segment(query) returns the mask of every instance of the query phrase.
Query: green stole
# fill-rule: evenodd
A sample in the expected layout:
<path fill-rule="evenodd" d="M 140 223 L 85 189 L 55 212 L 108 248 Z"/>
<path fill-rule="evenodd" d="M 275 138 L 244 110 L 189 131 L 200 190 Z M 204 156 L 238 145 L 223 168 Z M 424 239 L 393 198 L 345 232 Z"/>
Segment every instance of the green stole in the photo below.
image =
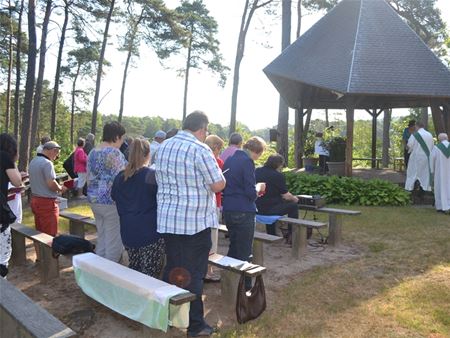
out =
<path fill-rule="evenodd" d="M 442 143 L 440 143 L 435 146 L 440 150 L 441 150 L 442 154 L 447 158 L 449 158 L 450 156 L 450 143 L 447 147 Z"/>
<path fill-rule="evenodd" d="M 428 158 L 429 158 L 430 154 L 430 151 L 427 146 L 425 142 L 419 132 L 415 132 L 413 135 L 416 139 L 425 153 Z"/>

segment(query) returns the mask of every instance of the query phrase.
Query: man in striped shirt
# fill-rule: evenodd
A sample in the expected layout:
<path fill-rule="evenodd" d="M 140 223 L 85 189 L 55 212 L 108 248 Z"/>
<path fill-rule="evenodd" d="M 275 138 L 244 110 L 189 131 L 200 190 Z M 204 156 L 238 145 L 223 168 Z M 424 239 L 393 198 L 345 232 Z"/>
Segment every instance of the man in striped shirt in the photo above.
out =
<path fill-rule="evenodd" d="M 203 112 L 195 111 L 187 116 L 183 123 L 183 130 L 173 137 L 161 144 L 156 157 L 156 178 L 158 185 L 157 204 L 157 220 L 158 232 L 163 234 L 166 246 L 167 263 L 164 272 L 164 280 L 184 288 L 198 296 L 190 305 L 190 320 L 188 330 L 188 336 L 203 336 L 212 334 L 214 329 L 205 322 L 203 315 L 203 304 L 202 300 L 203 282 L 207 269 L 209 252 L 211 245 L 211 228 L 218 228 L 216 209 L 215 193 L 221 191 L 225 186 L 225 180 L 211 150 L 203 143 L 207 135 L 208 118 Z"/>

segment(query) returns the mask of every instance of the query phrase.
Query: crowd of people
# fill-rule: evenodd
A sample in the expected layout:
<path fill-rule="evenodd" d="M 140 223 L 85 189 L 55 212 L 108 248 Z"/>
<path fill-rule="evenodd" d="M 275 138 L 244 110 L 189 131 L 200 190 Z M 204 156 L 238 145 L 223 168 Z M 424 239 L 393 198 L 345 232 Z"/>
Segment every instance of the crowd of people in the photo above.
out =
<path fill-rule="evenodd" d="M 251 261 L 256 214 L 271 216 L 282 215 L 298 218 L 298 198 L 289 192 L 282 171 L 285 159 L 279 154 L 270 155 L 262 167 L 255 169 L 255 163 L 265 151 L 266 143 L 259 137 L 251 137 L 245 142 L 237 132 L 230 136 L 228 147 L 223 152 L 224 142 L 220 137 L 208 133 L 208 117 L 202 112 L 196 111 L 186 116 L 181 130 L 158 131 L 151 143 L 145 138 L 128 139 L 124 147 L 126 131 L 119 122 L 109 122 L 104 125 L 101 143 L 95 146 L 95 136 L 90 134 L 84 139 L 80 138 L 73 154 L 74 171 L 78 176 L 77 195 L 81 196 L 87 182 L 86 196 L 96 221 L 97 237 L 96 254 L 116 262 L 121 262 L 125 249 L 128 255 L 130 268 L 182 287 L 197 295 L 190 308 L 189 336 L 210 335 L 214 329 L 204 321 L 202 294 L 204 281 L 216 281 L 220 278 L 208 267 L 208 256 L 217 252 L 218 228 L 221 218 L 228 228 L 229 240 L 228 256 L 245 261 Z M 417 123 L 406 144 L 410 156 L 407 174 L 406 189 L 411 191 L 417 181 L 424 190 L 430 190 L 433 172 L 437 210 L 448 211 L 450 207 L 450 147 L 446 133 L 438 135 L 439 144 L 434 146 L 431 134 L 424 130 L 423 125 Z M 58 195 L 68 189 L 57 181 L 53 163 L 59 157 L 61 148 L 57 142 L 44 137 L 29 167 L 31 206 L 37 230 L 55 236 L 58 231 Z M 0 134 L 0 140 L 2 201 L 8 196 L 8 183 L 19 188 L 27 174 L 19 172 L 15 164 L 18 158 L 16 140 L 8 134 Z M 0 273 L 6 277 L 11 248 L 11 236 L 8 224 L 2 224 L 1 234 Z M 266 227 L 269 234 L 275 234 L 275 223 L 269 222 Z M 289 228 L 285 237 L 290 243 L 291 232 Z M 251 289 L 251 279 L 246 279 L 246 288 Z"/>
<path fill-rule="evenodd" d="M 409 156 L 405 156 L 405 166 L 407 163 L 407 173 L 405 185 L 405 189 L 409 191 L 417 190 L 421 196 L 424 191 L 430 191 L 434 190 L 435 203 L 435 207 L 438 212 L 450 213 L 450 146 L 448 136 L 445 132 L 438 135 L 438 142 L 435 146 L 432 134 L 425 129 L 423 123 L 412 120 L 405 129 L 403 135 L 404 140 L 408 136 L 405 150 Z"/>

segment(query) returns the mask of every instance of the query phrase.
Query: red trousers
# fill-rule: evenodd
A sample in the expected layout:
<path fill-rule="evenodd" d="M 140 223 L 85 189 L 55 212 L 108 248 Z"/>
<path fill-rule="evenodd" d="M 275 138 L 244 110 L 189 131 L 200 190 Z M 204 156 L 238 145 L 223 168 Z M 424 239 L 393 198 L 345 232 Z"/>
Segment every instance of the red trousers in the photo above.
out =
<path fill-rule="evenodd" d="M 43 232 L 52 236 L 56 236 L 58 228 L 59 210 L 59 206 L 55 198 L 47 198 L 35 196 L 32 196 L 31 203 L 31 208 L 34 215 L 36 230 Z"/>

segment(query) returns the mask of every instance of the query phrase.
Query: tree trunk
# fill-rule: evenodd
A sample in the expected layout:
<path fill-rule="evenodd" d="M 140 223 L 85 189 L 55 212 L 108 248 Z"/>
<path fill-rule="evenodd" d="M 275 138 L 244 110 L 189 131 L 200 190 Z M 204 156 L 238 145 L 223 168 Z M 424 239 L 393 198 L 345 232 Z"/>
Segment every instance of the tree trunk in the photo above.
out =
<path fill-rule="evenodd" d="M 297 169 L 299 169 L 303 167 L 303 162 L 302 160 L 304 151 L 303 134 L 303 124 L 304 112 L 302 107 L 299 107 L 301 108 L 295 110 L 295 118 L 294 135 L 295 133 L 294 140 L 294 148 L 295 164 Z"/>
<path fill-rule="evenodd" d="M 437 136 L 441 133 L 447 132 L 448 134 L 448 129 L 446 128 L 445 115 L 444 110 L 443 110 L 437 105 L 432 103 L 431 107 L 433 122 L 435 130 L 436 136 Z"/>
<path fill-rule="evenodd" d="M 389 154 L 390 144 L 390 128 L 391 122 L 392 112 L 390 109 L 386 109 L 385 111 L 384 109 L 383 128 L 383 133 L 382 154 L 382 164 L 383 168 L 387 168 L 389 166 L 390 158 Z"/>
<path fill-rule="evenodd" d="M 25 91 L 24 108 L 20 146 L 19 159 L 19 169 L 22 171 L 27 171 L 29 160 L 30 137 L 31 133 L 31 122 L 33 111 L 33 98 L 35 78 L 36 58 L 37 53 L 36 48 L 36 38 L 35 5 L 35 0 L 28 0 L 28 35 L 29 41 L 28 56 L 27 75 Z"/>
<path fill-rule="evenodd" d="M 40 106 L 44 76 L 45 66 L 45 59 L 47 47 L 46 45 L 49 21 L 52 8 L 52 0 L 47 0 L 44 18 L 42 28 L 40 49 L 39 56 L 39 60 L 38 75 L 35 89 L 33 111 L 31 133 L 30 142 L 31 146 L 30 149 L 36 145 L 36 139 L 37 129 L 40 112 Z"/>
<path fill-rule="evenodd" d="M 185 75 L 184 95 L 183 104 L 183 115 L 182 120 L 183 122 L 186 117 L 187 113 L 187 102 L 188 88 L 189 78 L 190 66 L 192 47 L 192 36 L 189 41 L 188 52 L 186 64 Z"/>
<path fill-rule="evenodd" d="M 304 123 L 303 134 L 303 144 L 305 144 L 306 143 L 307 135 L 309 131 L 311 122 L 312 114 L 312 109 L 308 109 L 307 111 L 306 109 L 306 119 Z"/>
<path fill-rule="evenodd" d="M 427 131 L 428 129 L 428 107 L 422 107 L 424 108 L 420 108 L 420 119 L 424 125 L 424 127 Z"/>
<path fill-rule="evenodd" d="M 71 3 L 69 1 L 65 0 L 64 21 L 61 33 L 57 62 L 55 76 L 55 78 L 53 94 L 51 110 L 51 117 L 50 136 L 52 140 L 55 136 L 56 124 L 57 104 L 58 100 L 59 88 L 60 77 L 62 57 L 63 50 L 65 42 L 65 38 L 69 16 L 69 7 Z"/>
<path fill-rule="evenodd" d="M 301 31 L 302 13 L 302 0 L 298 0 L 297 5 L 297 20 L 298 18 L 297 27 L 296 36 L 297 38 L 300 37 Z"/>
<path fill-rule="evenodd" d="M 19 139 L 20 111 L 20 94 L 21 72 L 21 58 L 22 36 L 22 32 L 21 27 L 23 11 L 24 4 L 24 0 L 22 0 L 19 11 L 18 23 L 18 27 L 16 41 L 17 46 L 16 47 L 16 81 L 15 85 L 14 106 L 14 135 L 17 140 Z"/>
<path fill-rule="evenodd" d="M 327 129 L 329 126 L 329 113 L 328 109 L 325 109 L 325 123 Z"/>
<path fill-rule="evenodd" d="M 72 84 L 71 101 L 71 113 L 70 132 L 70 144 L 74 146 L 74 121 L 75 105 L 75 101 L 76 83 L 80 72 L 81 64 L 82 63 L 78 63 L 78 65 L 76 73 Z"/>
<path fill-rule="evenodd" d="M 124 106 L 125 92 L 127 77 L 128 70 L 130 62 L 132 56 L 132 52 L 134 47 L 134 44 L 138 29 L 138 27 L 143 17 L 144 12 L 143 8 L 137 20 L 132 29 L 133 29 L 128 46 L 128 51 L 123 76 L 121 92 L 120 104 L 118 120 L 120 122 L 122 121 Z"/>
<path fill-rule="evenodd" d="M 96 134 L 97 115 L 97 111 L 99 102 L 100 89 L 101 85 L 102 71 L 105 53 L 108 37 L 109 28 L 114 8 L 115 4 L 115 0 L 111 0 L 111 2 L 105 26 L 105 30 L 104 30 L 102 46 L 99 58 L 98 68 L 97 73 L 96 86 L 94 98 L 92 117 L 91 129 L 91 133 Z"/>
<path fill-rule="evenodd" d="M 352 175 L 352 161 L 353 157 L 352 152 L 353 147 L 354 123 L 354 109 L 352 108 L 347 108 L 346 113 L 347 124 L 347 128 L 346 137 L 347 137 L 346 144 L 346 153 L 345 168 L 345 172 L 347 177 L 351 177 Z"/>
<path fill-rule="evenodd" d="M 277 142 L 277 149 L 278 153 L 284 157 L 286 163 L 288 163 L 288 131 L 289 109 L 287 105 L 284 101 L 280 95 L 279 106 Z M 282 3 L 282 51 L 289 46 L 290 42 L 291 24 L 291 0 L 283 0 Z"/>
<path fill-rule="evenodd" d="M 14 35 L 13 26 L 12 9 L 11 0 L 8 1 L 10 21 L 10 26 L 8 52 L 9 56 L 8 63 L 7 88 L 6 96 L 6 100 L 5 123 L 5 132 L 8 133 L 10 123 L 11 101 L 11 80 L 12 76 L 13 56 L 13 33 Z"/>

